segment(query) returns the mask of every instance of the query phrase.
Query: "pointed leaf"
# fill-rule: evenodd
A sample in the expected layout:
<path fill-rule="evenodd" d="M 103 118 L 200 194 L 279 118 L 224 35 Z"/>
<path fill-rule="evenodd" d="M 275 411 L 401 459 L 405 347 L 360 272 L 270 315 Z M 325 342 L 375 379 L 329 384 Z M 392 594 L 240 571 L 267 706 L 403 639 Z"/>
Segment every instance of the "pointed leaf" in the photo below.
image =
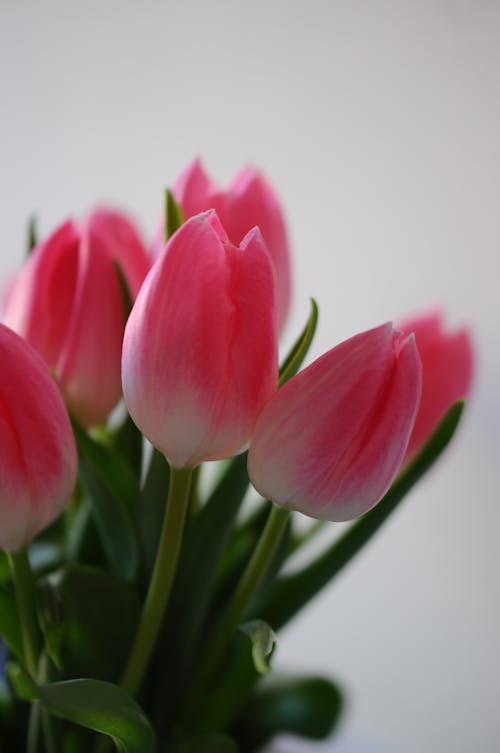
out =
<path fill-rule="evenodd" d="M 381 501 L 373 509 L 351 525 L 349 529 L 320 556 L 299 572 L 277 579 L 269 590 L 261 605 L 256 608 L 255 613 L 270 623 L 278 630 L 297 614 L 355 555 L 374 535 L 411 489 L 435 462 L 450 441 L 458 425 L 463 408 L 463 403 L 457 403 L 448 412 L 429 441 L 409 467 L 404 470 Z"/>
<path fill-rule="evenodd" d="M 235 735 L 240 744 L 241 753 L 251 753 L 260 749 L 275 736 L 279 734 L 292 734 L 311 739 L 319 740 L 329 736 L 339 719 L 342 709 L 342 697 L 339 689 L 328 680 L 320 677 L 300 678 L 273 678 L 261 683 L 245 707 L 235 726 Z"/>
<path fill-rule="evenodd" d="M 39 617 L 51 658 L 64 672 L 66 676 L 89 676 L 99 679 L 115 680 L 120 676 L 135 634 L 141 610 L 141 603 L 137 594 L 131 587 L 109 574 L 95 570 L 74 567 L 54 574 L 38 584 Z"/>
<path fill-rule="evenodd" d="M 113 263 L 118 279 L 123 305 L 124 318 L 127 320 L 133 306 L 133 298 L 125 275 L 122 267 L 116 259 L 114 259 Z"/>
<path fill-rule="evenodd" d="M 272 507 L 272 503 L 267 501 L 260 505 L 252 516 L 236 529 L 224 550 L 219 569 L 216 589 L 211 610 L 212 615 L 225 609 L 228 601 L 232 596 L 245 570 L 249 560 L 262 535 Z M 293 519 L 291 515 L 277 550 L 261 584 L 253 598 L 253 602 L 259 603 L 290 553 L 292 525 Z"/>
<path fill-rule="evenodd" d="M 0 585 L 4 585 L 5 583 L 9 583 L 11 580 L 11 571 L 9 566 L 8 559 L 6 553 L 2 550 L 0 550 Z"/>
<path fill-rule="evenodd" d="M 38 691 L 36 686 L 28 674 L 15 662 L 8 662 L 6 666 L 6 672 L 15 694 L 19 699 L 30 702 L 38 698 Z"/>
<path fill-rule="evenodd" d="M 315 300 L 311 297 L 310 301 L 311 309 L 307 323 L 280 368 L 280 375 L 279 382 L 280 386 L 297 373 L 306 356 L 315 334 L 318 318 L 318 307 Z"/>
<path fill-rule="evenodd" d="M 189 723 L 193 728 L 206 733 L 229 728 L 234 719 L 239 715 L 260 676 L 255 667 L 252 651 L 253 645 L 248 636 L 238 630 L 234 641 L 228 651 L 224 667 L 211 688 L 211 692 L 206 694 L 201 703 L 190 711 Z"/>
<path fill-rule="evenodd" d="M 32 214 L 28 220 L 26 238 L 26 255 L 29 256 L 32 252 L 37 244 L 37 219 L 35 214 Z"/>
<path fill-rule="evenodd" d="M 149 722 L 139 706 L 124 690 L 113 684 L 97 680 L 79 679 L 39 686 L 38 692 L 40 700 L 45 708 L 52 714 L 94 731 L 110 736 L 121 753 L 154 753 L 156 749 L 155 737 Z"/>
<path fill-rule="evenodd" d="M 109 491 L 130 513 L 134 512 L 139 498 L 139 483 L 128 463 L 119 452 L 95 440 L 84 430 L 73 421 L 73 426 L 79 452 L 88 459 L 94 472 Z"/>
<path fill-rule="evenodd" d="M 241 625 L 240 630 L 249 637 L 252 644 L 252 656 L 255 668 L 259 674 L 265 675 L 271 670 L 270 661 L 276 645 L 276 635 L 267 623 L 261 620 L 252 620 Z"/>
<path fill-rule="evenodd" d="M 139 528 L 139 535 L 143 568 L 143 578 L 147 588 L 153 568 L 165 511 L 170 479 L 170 468 L 164 456 L 157 450 L 153 448 L 144 485 L 141 493 L 137 511 Z"/>
<path fill-rule="evenodd" d="M 80 480 L 91 502 L 94 515 L 101 538 L 101 542 L 115 574 L 131 581 L 135 578 L 138 564 L 138 546 L 132 516 L 139 498 L 138 480 L 125 461 L 115 452 L 94 440 L 82 429 L 74 423 L 74 429 L 78 447 Z"/>
<path fill-rule="evenodd" d="M 129 467 L 133 471 L 139 486 L 142 472 L 143 440 L 141 432 L 134 423 L 128 413 L 122 424 L 113 436 L 113 446 Z"/>
<path fill-rule="evenodd" d="M 4 640 L 14 654 L 24 663 L 24 651 L 21 634 L 21 625 L 19 620 L 15 597 L 14 593 L 6 588 L 0 586 L 0 635 Z"/>
<path fill-rule="evenodd" d="M 180 686 L 189 673 L 198 656 L 197 638 L 204 638 L 203 627 L 212 596 L 216 573 L 223 550 L 234 525 L 235 519 L 249 484 L 246 468 L 246 453 L 233 459 L 210 497 L 185 533 L 176 580 L 170 601 L 162 637 L 159 643 L 158 662 L 169 666 L 169 676 L 164 678 L 165 684 L 159 695 L 165 699 L 165 707 L 173 709 L 180 695 Z"/>
<path fill-rule="evenodd" d="M 184 222 L 184 218 L 182 210 L 178 203 L 176 201 L 170 189 L 167 189 L 165 193 L 165 241 L 168 241 L 173 234 L 179 229 Z"/>

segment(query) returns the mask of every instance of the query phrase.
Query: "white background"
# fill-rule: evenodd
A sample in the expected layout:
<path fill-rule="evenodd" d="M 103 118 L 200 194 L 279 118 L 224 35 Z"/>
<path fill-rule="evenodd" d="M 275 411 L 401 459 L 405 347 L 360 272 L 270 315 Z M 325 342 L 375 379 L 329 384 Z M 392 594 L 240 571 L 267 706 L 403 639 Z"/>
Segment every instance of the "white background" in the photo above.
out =
<path fill-rule="evenodd" d="M 195 155 L 202 156 L 209 170 L 225 183 L 244 162 L 262 166 L 283 199 L 293 242 L 295 274 L 294 310 L 287 333 L 289 342 L 305 318 L 311 293 L 321 304 L 321 320 L 313 356 L 353 333 L 430 304 L 442 302 L 452 323 L 468 322 L 474 331 L 478 361 L 475 392 L 455 446 L 362 555 L 282 637 L 277 664 L 330 673 L 348 689 L 349 705 L 338 740 L 338 751 L 377 753 L 497 753 L 500 748 L 499 687 L 500 661 L 499 553 L 500 517 L 498 493 L 500 378 L 499 314 L 500 242 L 500 2 L 494 0 L 374 1 L 188 2 L 11 2 L 0 0 L 0 245 L 0 270 L 5 276 L 22 258 L 26 217 L 35 210 L 44 233 L 69 215 L 79 216 L 102 198 L 132 211 L 150 236 L 161 210 L 162 190 Z"/>

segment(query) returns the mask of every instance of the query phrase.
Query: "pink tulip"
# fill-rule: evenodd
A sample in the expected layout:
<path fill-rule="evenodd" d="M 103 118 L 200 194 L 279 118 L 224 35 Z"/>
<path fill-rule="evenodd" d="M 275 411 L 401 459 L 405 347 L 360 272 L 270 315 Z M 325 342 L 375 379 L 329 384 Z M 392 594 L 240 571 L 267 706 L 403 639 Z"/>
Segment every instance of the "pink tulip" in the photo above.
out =
<path fill-rule="evenodd" d="M 335 521 L 350 520 L 364 513 L 377 503 L 389 487 L 403 459 L 419 403 L 421 388 L 421 365 L 413 336 L 405 337 L 388 323 L 353 337 L 329 351 L 286 383 L 266 405 L 257 422 L 250 448 L 248 466 L 251 481 L 259 493 L 282 506 L 300 511 L 313 517 Z"/>
<path fill-rule="evenodd" d="M 256 228 L 246 235 L 238 248 L 230 243 L 215 212 L 210 211 L 189 219 L 172 237 L 146 279 L 129 318 L 125 333 L 122 363 L 123 393 L 130 414 L 143 433 L 175 467 L 193 467 L 205 460 L 227 457 L 241 450 L 248 441 L 259 412 L 276 389 L 278 369 L 273 267 L 260 233 Z"/>
<path fill-rule="evenodd" d="M 69 500 L 76 481 L 77 459 L 75 443 L 67 412 L 58 389 L 46 365 L 37 353 L 10 329 L 0 324 L 0 448 L 0 548 L 10 551 L 16 551 L 26 546 L 36 534 L 51 523 L 62 511 Z"/>
<path fill-rule="evenodd" d="M 290 308 L 291 286 L 291 260 L 285 224 L 281 208 L 275 193 L 262 174 L 252 168 L 241 169 L 226 190 L 219 189 L 210 179 L 199 160 L 194 160 L 179 177 L 173 187 L 173 193 L 183 212 L 185 219 L 212 208 L 215 209 L 232 244 L 239 244 L 247 233 L 256 225 L 260 228 L 274 264 L 275 269 L 278 330 L 282 330 Z"/>
<path fill-rule="evenodd" d="M 441 312 L 436 310 L 408 318 L 397 326 L 406 333 L 414 333 L 423 368 L 422 397 L 406 454 L 405 461 L 411 460 L 434 431 L 448 409 L 457 401 L 467 396 L 471 385 L 473 369 L 473 351 L 469 332 L 464 328 L 449 333 L 444 331 Z"/>
<path fill-rule="evenodd" d="M 135 297 L 150 266 L 147 254 L 130 222 L 119 213 L 101 209 L 91 214 L 87 220 L 79 225 L 69 221 L 62 225 L 45 241 L 36 248 L 21 270 L 10 289 L 3 316 L 3 322 L 16 331 L 38 350 L 57 378 L 70 412 L 84 425 L 92 425 L 103 421 L 121 396 L 120 360 L 125 318 L 124 301 L 115 264 L 119 265 L 127 282 L 131 295 Z"/>

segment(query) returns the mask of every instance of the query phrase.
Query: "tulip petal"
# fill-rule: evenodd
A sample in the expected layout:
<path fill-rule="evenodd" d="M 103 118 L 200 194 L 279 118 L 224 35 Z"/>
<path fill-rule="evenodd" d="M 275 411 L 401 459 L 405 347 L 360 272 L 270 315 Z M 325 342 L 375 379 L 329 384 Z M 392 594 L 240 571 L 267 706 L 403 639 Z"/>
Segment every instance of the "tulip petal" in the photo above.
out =
<path fill-rule="evenodd" d="M 420 394 L 420 364 L 414 344 L 401 345 L 401 334 L 394 332 L 390 323 L 348 339 L 327 353 L 284 385 L 265 407 L 258 420 L 250 449 L 248 467 L 252 483 L 261 494 L 280 504 L 316 517 L 337 520 L 353 518 L 367 510 L 378 501 L 396 473 L 406 448 Z"/>
<path fill-rule="evenodd" d="M 144 433 L 174 466 L 196 465 L 203 460 L 229 456 L 247 441 L 258 411 L 270 395 L 271 372 L 276 385 L 277 364 L 274 316 L 272 266 L 261 240 L 254 233 L 239 250 L 231 245 L 214 211 L 193 217 L 175 233 L 148 276 L 140 292 L 126 328 L 122 364 L 124 396 L 131 415 Z M 267 365 L 270 348 L 275 363 L 273 367 Z M 255 314 L 263 298 L 264 314 Z M 252 342 L 250 331 L 256 333 Z"/>
<path fill-rule="evenodd" d="M 291 297 L 291 262 L 286 228 L 280 204 L 275 193 L 269 184 L 256 169 L 247 168 L 239 172 L 230 186 L 227 205 L 221 215 L 221 219 L 232 241 L 238 244 L 249 228 L 256 225 L 260 228 L 265 242 L 270 252 L 276 270 L 277 292 L 278 331 L 282 330 L 290 309 Z"/>
<path fill-rule="evenodd" d="M 335 493 L 335 519 L 339 521 L 352 519 L 368 511 L 375 503 L 381 499 L 390 486 L 402 462 L 412 429 L 420 400 L 422 380 L 422 368 L 414 338 L 410 336 L 402 346 L 397 360 L 393 368 L 386 394 L 366 429 L 366 440 L 360 444 L 357 454 L 341 472 L 341 481 Z M 326 496 L 322 505 L 315 512 L 314 517 L 322 517 L 321 509 L 328 506 L 330 499 Z"/>
<path fill-rule="evenodd" d="M 78 267 L 78 254 L 79 236 L 74 224 L 68 220 L 43 243 L 36 248 L 12 284 L 3 319 L 4 323 L 17 332 L 38 351 L 49 365 L 54 365 L 66 337 L 74 297 Z"/>
<path fill-rule="evenodd" d="M 205 171 L 199 159 L 195 159 L 174 183 L 173 193 L 186 219 L 209 209 L 215 209 L 232 243 L 238 246 L 251 228 L 258 226 L 261 231 L 275 268 L 276 301 L 279 332 L 283 327 L 290 308 L 291 294 L 291 262 L 286 229 L 281 207 L 275 193 L 263 176 L 254 168 L 245 168 L 237 174 L 227 190 L 219 190 Z"/>
<path fill-rule="evenodd" d="M 0 443 L 2 450 L 0 457 L 0 547 L 10 551 L 19 550 L 29 542 L 33 536 L 50 523 L 65 508 L 75 484 L 77 463 L 75 443 L 67 414 L 58 389 L 45 363 L 31 347 L 7 327 L 0 325 L 0 360 L 2 367 L 0 378 Z"/>
<path fill-rule="evenodd" d="M 125 215 L 110 209 L 102 207 L 93 211 L 86 222 L 92 227 L 92 234 L 99 237 L 103 248 L 108 250 L 110 258 L 119 264 L 125 277 L 133 299 L 135 299 L 151 265 L 150 259 L 140 238 L 134 226 Z"/>
<path fill-rule="evenodd" d="M 209 209 L 214 208 L 210 201 L 209 197 L 216 192 L 216 188 L 205 171 L 199 158 L 195 158 L 177 179 L 172 189 L 172 193 L 182 208 L 185 217 L 189 218 Z"/>
<path fill-rule="evenodd" d="M 406 460 L 411 460 L 435 429 L 451 405 L 467 396 L 470 391 L 472 381 L 474 356 L 469 331 L 465 328 L 450 332 L 446 332 L 443 325 L 443 313 L 439 310 L 433 310 L 424 314 L 406 319 L 398 325 L 406 333 L 414 333 L 423 368 L 422 397 L 406 454 Z"/>
<path fill-rule="evenodd" d="M 117 274 L 104 249 L 102 237 L 94 232 L 92 226 L 88 225 L 82 231 L 79 249 L 79 265 L 77 282 L 71 315 L 65 340 L 55 367 L 56 374 L 70 411 L 81 424 L 88 426 L 103 421 L 116 403 L 121 391 L 120 364 L 123 328 L 124 324 L 123 301 Z"/>

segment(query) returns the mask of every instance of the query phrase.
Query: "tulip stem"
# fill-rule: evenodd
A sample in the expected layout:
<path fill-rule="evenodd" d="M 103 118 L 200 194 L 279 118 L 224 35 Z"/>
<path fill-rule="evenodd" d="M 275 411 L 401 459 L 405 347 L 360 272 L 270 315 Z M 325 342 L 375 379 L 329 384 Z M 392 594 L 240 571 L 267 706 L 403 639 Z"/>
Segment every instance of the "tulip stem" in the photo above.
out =
<path fill-rule="evenodd" d="M 16 601 L 20 623 L 23 646 L 25 667 L 34 680 L 36 679 L 40 644 L 40 636 L 36 611 L 34 580 L 26 549 L 17 552 L 9 553 L 8 558 L 14 584 Z"/>
<path fill-rule="evenodd" d="M 251 602 L 266 576 L 275 556 L 290 517 L 290 511 L 273 505 L 261 537 L 240 579 L 228 608 L 223 615 L 215 629 L 201 664 L 194 686 L 188 695 L 190 708 L 197 702 L 216 669 L 226 648 L 239 624 L 244 617 Z"/>
<path fill-rule="evenodd" d="M 172 468 L 166 509 L 152 576 L 134 642 L 121 681 L 121 686 L 134 696 L 139 690 L 156 642 L 173 584 L 179 557 L 187 510 L 189 504 L 192 469 L 180 469 Z"/>

